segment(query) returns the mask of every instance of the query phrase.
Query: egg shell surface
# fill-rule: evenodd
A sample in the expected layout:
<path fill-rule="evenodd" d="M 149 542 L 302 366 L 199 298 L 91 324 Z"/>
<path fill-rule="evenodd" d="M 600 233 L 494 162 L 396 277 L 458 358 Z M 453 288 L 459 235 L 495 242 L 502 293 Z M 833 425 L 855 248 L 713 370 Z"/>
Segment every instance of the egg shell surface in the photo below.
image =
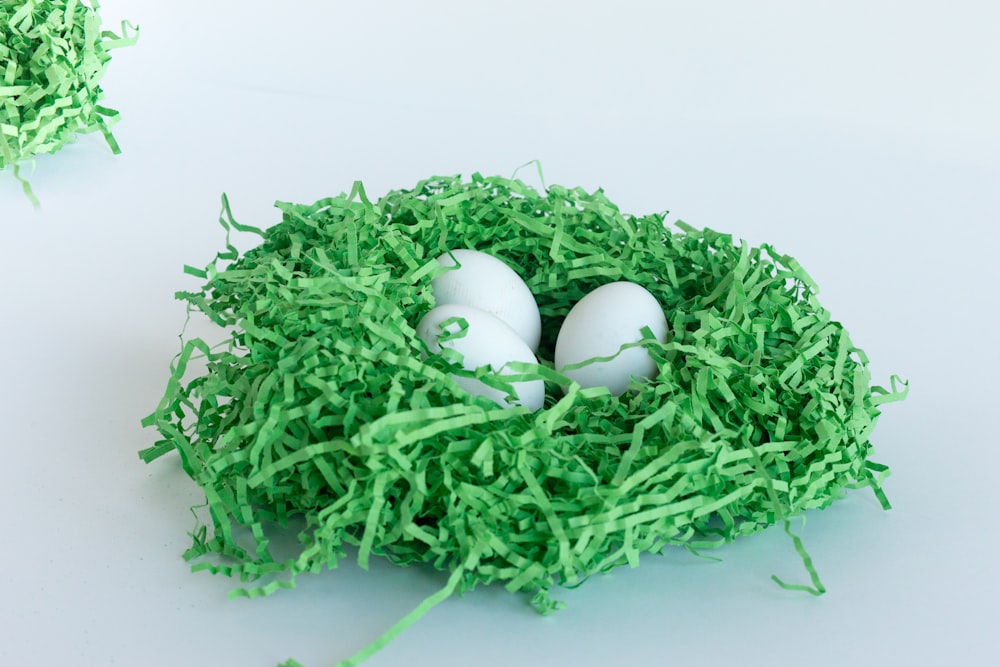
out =
<path fill-rule="evenodd" d="M 642 286 L 624 280 L 604 285 L 590 292 L 574 305 L 563 322 L 557 337 L 554 360 L 556 368 L 585 388 L 607 386 L 613 395 L 621 395 L 628 387 L 630 376 L 638 379 L 655 377 L 658 371 L 656 363 L 644 348 L 634 347 L 623 351 L 610 361 L 594 362 L 576 369 L 564 371 L 564 367 L 598 357 L 614 356 L 622 346 L 642 340 L 641 328 L 649 327 L 658 341 L 666 341 L 667 321 L 660 305 L 654 296 Z"/>
<path fill-rule="evenodd" d="M 537 364 L 537 360 L 533 352 L 517 333 L 504 322 L 490 313 L 466 305 L 448 304 L 433 309 L 422 318 L 416 329 L 418 337 L 426 344 L 432 354 L 440 353 L 443 347 L 453 349 L 463 355 L 463 369 L 472 370 L 488 365 L 503 376 L 515 373 L 504 366 L 513 361 Z M 474 395 L 487 397 L 503 407 L 522 405 L 534 411 L 543 407 L 545 395 L 544 381 L 536 380 L 512 383 L 517 399 L 512 405 L 504 392 L 489 386 L 479 380 L 455 375 L 454 379 L 465 390 Z M 442 329 L 441 323 L 456 317 L 464 319 L 468 326 L 464 336 L 444 341 L 438 339 L 445 333 L 455 333 L 461 330 L 460 321 L 449 324 Z"/>
<path fill-rule="evenodd" d="M 527 285 L 517 272 L 501 260 L 484 252 L 466 249 L 457 249 L 439 256 L 437 260 L 443 267 L 459 266 L 431 280 L 431 288 L 437 306 L 453 304 L 467 305 L 492 314 L 510 326 L 527 344 L 532 351 L 537 351 L 541 334 L 541 320 L 538 307 L 534 297 Z"/>

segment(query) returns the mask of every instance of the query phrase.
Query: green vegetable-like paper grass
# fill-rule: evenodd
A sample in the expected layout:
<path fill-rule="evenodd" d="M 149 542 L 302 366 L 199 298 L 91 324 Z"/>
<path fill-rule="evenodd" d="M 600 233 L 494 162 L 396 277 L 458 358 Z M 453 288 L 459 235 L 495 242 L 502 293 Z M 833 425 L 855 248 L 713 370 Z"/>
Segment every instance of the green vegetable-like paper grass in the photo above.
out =
<path fill-rule="evenodd" d="M 101 131 L 115 154 L 121 152 L 111 132 L 111 127 L 118 117 L 117 111 L 101 105 L 103 93 L 99 83 L 105 72 L 112 49 L 133 44 L 136 36 L 127 33 L 128 24 L 122 23 L 121 35 L 102 29 L 97 0 L 0 0 L 0 152 L 0 170 L 12 167 L 26 194 L 37 205 L 28 183 L 20 174 L 19 163 L 39 154 L 56 152 L 78 134 Z"/>
<path fill-rule="evenodd" d="M 376 555 L 401 565 L 426 563 L 451 573 L 446 587 L 350 662 L 365 658 L 441 599 L 491 581 L 528 594 L 539 612 L 554 610 L 552 587 L 567 587 L 670 546 L 697 549 L 722 544 L 780 522 L 793 538 L 813 581 L 808 585 L 781 584 L 819 594 L 824 590 L 787 517 L 827 506 L 851 488 L 870 487 L 887 508 L 879 483 L 888 470 L 868 458 L 880 404 L 903 398 L 905 391 L 871 386 L 866 357 L 817 301 L 815 284 L 792 258 L 707 230 L 665 225 L 664 215 L 626 216 L 602 193 L 552 186 L 541 194 L 519 181 L 475 175 L 469 180 L 435 177 L 371 202 L 362 188 L 309 205 L 278 204 L 283 221 L 264 232 L 237 224 L 224 203 L 223 226 L 261 235 L 260 245 L 242 254 L 230 244 L 206 270 L 187 269 L 207 282 L 199 291 L 177 295 L 220 326 L 221 344 L 189 339 L 176 360 L 162 403 L 147 420 L 163 437 L 141 455 L 148 462 L 176 448 L 186 472 L 204 489 L 212 525 L 197 528 L 188 555 L 201 568 L 253 582 L 236 593 L 253 597 L 294 585 L 298 574 L 335 566 L 353 544 L 362 568 Z M 473 248 L 493 254 L 520 272 L 537 299 L 543 318 L 542 367 L 520 366 L 514 379 L 545 378 L 548 396 L 543 410 L 507 409 L 464 393 L 449 375 L 461 369 L 455 358 L 427 357 L 413 327 L 434 304 L 429 283 L 441 270 L 433 258 L 453 248 Z M 582 390 L 552 369 L 552 350 L 560 322 L 575 302 L 601 284 L 619 280 L 637 282 L 656 295 L 671 325 L 666 343 L 649 337 L 642 343 L 659 365 L 659 376 L 616 398 L 603 389 Z M 302 527 L 297 555 L 278 560 L 269 547 L 268 534 L 293 519 Z"/>

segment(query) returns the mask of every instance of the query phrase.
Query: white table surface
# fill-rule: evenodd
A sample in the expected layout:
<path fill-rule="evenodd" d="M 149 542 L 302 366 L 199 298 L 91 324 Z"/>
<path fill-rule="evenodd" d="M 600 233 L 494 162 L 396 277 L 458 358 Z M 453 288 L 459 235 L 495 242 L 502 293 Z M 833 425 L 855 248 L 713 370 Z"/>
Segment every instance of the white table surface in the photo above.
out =
<path fill-rule="evenodd" d="M 822 287 L 820 299 L 868 353 L 876 381 L 897 372 L 912 382 L 909 400 L 887 406 L 873 437 L 876 458 L 894 469 L 885 487 L 895 509 L 883 513 L 871 493 L 861 490 L 824 512 L 811 513 L 801 533 L 830 592 L 819 598 L 782 591 L 768 578 L 806 579 L 790 543 L 776 528 L 714 552 L 725 561 L 714 565 L 675 550 L 560 594 L 569 607 L 549 619 L 537 616 L 521 597 L 491 588 L 445 602 L 366 664 L 379 666 L 551 665 L 996 665 L 998 453 L 995 388 L 998 377 L 1000 98 L 999 10 L 990 2 L 322 2 L 106 0 L 102 12 L 108 25 L 126 17 L 142 26 L 139 46 L 115 52 L 105 83 L 107 104 L 123 112 L 115 133 L 125 153 L 115 158 L 97 135 L 37 161 L 31 179 L 43 209 L 34 212 L 8 171 L 0 176 L 0 348 L 6 356 L 0 383 L 2 546 L 0 550 L 0 665 L 195 665 L 268 667 L 293 656 L 308 667 L 331 666 L 368 643 L 444 582 L 440 573 L 374 563 L 369 573 L 348 562 L 267 599 L 227 599 L 233 581 L 190 572 L 182 559 L 199 493 L 171 455 L 146 467 L 135 454 L 156 436 L 138 425 L 162 394 L 185 311 L 172 292 L 199 284 L 181 271 L 183 264 L 204 265 L 223 244 L 217 217 L 223 190 L 241 222 L 265 227 L 279 220 L 273 200 L 307 202 L 348 189 L 360 177 L 374 196 L 434 174 L 509 174 L 525 161 L 540 159 L 548 182 L 603 188 L 627 212 L 671 211 L 672 216 L 777 247 L 797 258 Z"/>

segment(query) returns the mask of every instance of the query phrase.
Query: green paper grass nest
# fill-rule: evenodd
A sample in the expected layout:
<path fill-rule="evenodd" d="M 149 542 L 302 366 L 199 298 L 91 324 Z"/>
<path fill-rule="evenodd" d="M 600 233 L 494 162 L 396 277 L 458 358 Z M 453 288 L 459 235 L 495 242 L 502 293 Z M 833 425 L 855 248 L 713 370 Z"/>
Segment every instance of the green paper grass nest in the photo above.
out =
<path fill-rule="evenodd" d="M 694 549 L 727 543 L 813 508 L 825 508 L 851 488 L 871 487 L 887 508 L 879 483 L 887 468 L 871 461 L 869 438 L 883 402 L 902 398 L 906 391 L 871 386 L 866 357 L 817 301 L 815 284 L 796 262 L 767 245 L 754 247 L 712 230 L 665 224 L 665 215 L 626 216 L 602 193 L 552 186 L 540 193 L 517 180 L 472 175 L 471 180 L 436 177 L 370 202 L 359 183 L 350 193 L 306 205 L 278 203 L 283 220 L 264 232 L 237 224 L 224 199 L 223 226 L 261 235 L 260 245 L 242 254 L 230 244 L 206 270 L 186 269 L 207 281 L 200 290 L 177 295 L 219 325 L 227 338 L 217 346 L 197 338 L 184 343 L 160 407 L 145 421 L 163 436 L 141 455 L 148 462 L 176 448 L 188 474 L 204 489 L 212 524 L 196 528 L 189 557 L 205 569 L 255 582 L 235 594 L 255 596 L 294 585 L 297 575 L 335 566 L 352 544 L 363 567 L 374 554 L 401 565 L 427 563 L 452 574 L 441 596 L 493 582 L 527 593 L 540 612 L 553 610 L 552 587 L 568 587 L 671 545 Z M 413 327 L 434 305 L 429 281 L 441 271 L 433 258 L 453 248 L 473 248 L 495 255 L 517 269 L 536 297 L 544 321 L 539 368 L 525 367 L 516 379 L 545 378 L 548 396 L 543 410 L 506 409 L 463 392 L 449 375 L 460 367 L 440 357 L 427 358 Z M 552 349 L 560 321 L 579 298 L 602 284 L 620 280 L 636 282 L 657 296 L 671 325 L 666 342 L 642 341 L 659 366 L 659 376 L 616 398 L 603 389 L 582 390 L 551 368 Z M 267 539 L 272 526 L 285 524 L 299 520 L 299 550 L 289 558 L 275 558 Z M 796 538 L 813 582 L 805 588 L 819 594 L 823 587 Z M 204 372 L 187 372 L 193 360 L 206 364 Z"/>
<path fill-rule="evenodd" d="M 102 105 L 103 92 L 99 84 L 104 75 L 112 50 L 135 43 L 135 35 L 129 36 L 127 23 L 123 22 L 120 35 L 101 29 L 99 2 L 92 0 L 0 0 L 0 170 L 13 167 L 15 175 L 20 179 L 29 198 L 34 199 L 28 184 L 20 175 L 19 163 L 38 154 L 56 152 L 78 134 L 101 131 L 115 154 L 121 152 L 111 132 L 111 127 L 118 117 L 118 112 Z"/>

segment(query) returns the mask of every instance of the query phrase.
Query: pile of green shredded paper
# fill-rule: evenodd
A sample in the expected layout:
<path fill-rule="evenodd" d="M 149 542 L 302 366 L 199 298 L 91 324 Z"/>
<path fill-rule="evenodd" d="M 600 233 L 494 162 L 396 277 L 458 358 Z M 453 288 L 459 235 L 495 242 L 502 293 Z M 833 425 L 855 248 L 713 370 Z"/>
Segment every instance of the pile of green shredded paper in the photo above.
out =
<path fill-rule="evenodd" d="M 426 563 L 450 574 L 444 587 L 343 666 L 363 661 L 442 599 L 494 581 L 526 596 L 540 613 L 560 607 L 549 593 L 674 546 L 698 552 L 781 523 L 792 538 L 812 582 L 780 585 L 821 594 L 824 588 L 788 518 L 841 499 L 848 488 L 869 487 L 888 509 L 880 484 L 888 468 L 871 460 L 871 435 L 883 403 L 905 398 L 906 387 L 893 376 L 890 390 L 872 385 L 866 358 L 817 300 L 816 285 L 793 258 L 707 229 L 666 225 L 664 215 L 626 216 L 602 193 L 552 186 L 541 193 L 519 181 L 473 174 L 471 180 L 437 176 L 372 202 L 359 182 L 350 193 L 306 205 L 278 203 L 283 221 L 264 231 L 237 224 L 224 197 L 223 227 L 261 235 L 260 245 L 242 254 L 230 243 L 205 270 L 187 267 L 205 286 L 177 296 L 218 324 L 221 343 L 188 339 L 175 361 L 162 403 L 145 421 L 163 436 L 140 456 L 148 462 L 177 449 L 186 472 L 205 492 L 212 525 L 197 525 L 188 557 L 197 569 L 238 577 L 245 585 L 233 594 L 254 597 L 294 586 L 299 574 L 335 567 L 352 544 L 362 568 L 376 555 L 399 565 Z M 451 376 L 461 365 L 440 356 L 427 357 L 413 327 L 434 305 L 429 281 L 443 271 L 433 259 L 455 247 L 488 251 L 519 271 L 538 301 L 544 323 L 539 366 L 520 365 L 510 381 L 544 378 L 548 395 L 543 410 L 507 409 L 463 392 Z M 579 298 L 606 282 L 635 282 L 654 293 L 671 326 L 665 343 L 649 337 L 642 342 L 659 365 L 659 376 L 616 398 L 602 388 L 582 390 L 552 368 L 552 348 L 561 320 Z M 298 554 L 284 559 L 273 556 L 268 537 L 288 525 L 300 525 Z"/>
<path fill-rule="evenodd" d="M 102 29 L 97 0 L 0 0 L 0 148 L 0 170 L 11 167 L 29 199 L 38 205 L 27 180 L 21 173 L 20 163 L 38 154 L 53 153 L 82 133 L 101 131 L 113 152 L 121 152 L 110 130 L 119 115 L 116 111 L 101 105 L 103 93 L 99 83 L 105 73 L 111 50 L 136 43 L 136 32 L 129 36 L 127 23 L 123 22 L 120 35 Z"/>

